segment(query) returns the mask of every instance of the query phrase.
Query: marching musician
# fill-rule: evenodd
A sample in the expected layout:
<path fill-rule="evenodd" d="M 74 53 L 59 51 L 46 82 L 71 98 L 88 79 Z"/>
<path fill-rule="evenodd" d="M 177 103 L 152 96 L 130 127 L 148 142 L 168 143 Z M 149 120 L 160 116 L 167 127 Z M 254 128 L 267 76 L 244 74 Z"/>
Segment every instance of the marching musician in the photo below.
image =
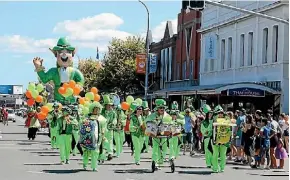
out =
<path fill-rule="evenodd" d="M 115 128 L 114 129 L 114 139 L 116 146 L 116 157 L 118 158 L 122 152 L 123 148 L 123 143 L 125 139 L 124 128 L 124 127 L 126 124 L 126 117 L 120 105 L 119 104 L 116 108 L 117 122 L 117 124 Z"/>
<path fill-rule="evenodd" d="M 147 117 L 151 114 L 148 104 L 148 102 L 147 101 L 143 101 L 142 103 L 143 111 L 143 117 L 142 115 L 144 123 L 146 123 L 145 121 Z M 148 136 L 144 136 L 144 144 L 143 148 L 141 152 L 144 153 L 142 152 L 148 153 L 149 149 L 149 141 L 150 137 Z"/>
<path fill-rule="evenodd" d="M 49 112 L 48 115 L 47 119 L 48 119 L 50 131 L 51 144 L 51 148 L 53 149 L 57 149 L 58 147 L 58 125 L 57 120 L 61 115 L 59 111 L 59 107 L 58 103 L 55 102 L 53 105 L 53 111 Z"/>

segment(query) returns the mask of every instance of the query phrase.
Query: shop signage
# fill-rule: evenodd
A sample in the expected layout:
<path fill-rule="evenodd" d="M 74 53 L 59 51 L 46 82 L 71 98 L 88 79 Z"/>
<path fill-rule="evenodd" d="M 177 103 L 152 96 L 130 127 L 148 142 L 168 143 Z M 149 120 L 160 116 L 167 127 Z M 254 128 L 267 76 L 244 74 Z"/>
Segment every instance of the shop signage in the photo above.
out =
<path fill-rule="evenodd" d="M 228 92 L 228 96 L 242 96 L 257 97 L 264 97 L 265 95 L 265 91 L 263 90 L 252 88 L 236 88 L 234 89 L 229 89 Z"/>

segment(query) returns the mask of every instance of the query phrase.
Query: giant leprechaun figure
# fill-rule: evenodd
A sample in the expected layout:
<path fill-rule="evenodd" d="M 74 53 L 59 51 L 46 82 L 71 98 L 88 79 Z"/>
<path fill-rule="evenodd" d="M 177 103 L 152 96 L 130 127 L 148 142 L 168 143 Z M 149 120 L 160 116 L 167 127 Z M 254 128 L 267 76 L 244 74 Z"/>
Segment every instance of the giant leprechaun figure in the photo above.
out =
<path fill-rule="evenodd" d="M 65 102 L 74 102 L 75 100 L 73 96 L 66 97 L 66 98 L 61 95 L 58 91 L 58 89 L 64 84 L 62 83 L 67 83 L 71 80 L 73 80 L 78 84 L 82 86 L 83 86 L 84 82 L 84 78 L 82 73 L 77 69 L 73 67 L 73 58 L 76 52 L 76 48 L 70 45 L 70 44 L 67 39 L 62 37 L 58 41 L 56 46 L 49 50 L 53 53 L 57 60 L 57 64 L 56 67 L 50 68 L 46 73 L 43 64 L 42 66 L 43 61 L 44 60 L 38 57 L 34 58 L 33 61 L 35 68 L 40 80 L 44 83 L 46 83 L 50 81 L 53 81 L 55 86 L 54 93 L 54 100 L 55 100 L 62 103 Z"/>

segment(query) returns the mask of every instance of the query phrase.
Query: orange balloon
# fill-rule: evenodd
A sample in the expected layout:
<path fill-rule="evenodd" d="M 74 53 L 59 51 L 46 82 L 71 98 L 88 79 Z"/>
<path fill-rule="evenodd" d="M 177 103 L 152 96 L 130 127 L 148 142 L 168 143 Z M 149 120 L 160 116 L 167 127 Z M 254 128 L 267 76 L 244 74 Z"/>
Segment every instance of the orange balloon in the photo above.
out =
<path fill-rule="evenodd" d="M 40 95 L 38 95 L 35 100 L 36 102 L 41 103 L 43 101 L 43 97 Z"/>
<path fill-rule="evenodd" d="M 31 107 L 32 106 L 36 103 L 35 102 L 33 99 L 28 99 L 27 101 L 27 105 Z"/>
<path fill-rule="evenodd" d="M 39 113 L 37 113 L 37 119 L 41 120 L 45 120 L 47 116 L 48 115 L 42 112 Z"/>
<path fill-rule="evenodd" d="M 49 110 L 50 109 L 46 106 L 42 106 L 41 108 L 41 112 L 46 113 L 44 114 L 48 114 Z"/>
<path fill-rule="evenodd" d="M 72 89 L 76 86 L 76 82 L 74 80 L 70 80 L 69 83 L 69 87 L 73 88 Z"/>
<path fill-rule="evenodd" d="M 91 92 L 95 93 L 93 94 L 98 94 L 98 89 L 96 87 L 92 87 L 91 90 Z"/>
<path fill-rule="evenodd" d="M 28 89 L 25 94 L 26 94 L 26 97 L 30 99 L 31 97 L 32 99 L 32 97 L 31 93 Z"/>
<path fill-rule="evenodd" d="M 94 98 L 94 102 L 95 101 L 99 102 L 101 98 L 99 94 L 95 94 Z"/>
<path fill-rule="evenodd" d="M 74 93 L 72 93 L 76 96 L 79 95 L 80 91 L 81 93 L 81 88 L 79 86 L 75 86 L 73 89 Z"/>
<path fill-rule="evenodd" d="M 130 107 L 130 105 L 126 102 L 122 102 L 121 104 L 121 108 L 124 110 L 128 110 Z"/>
<path fill-rule="evenodd" d="M 84 103 L 85 105 L 85 99 L 83 98 L 79 98 L 79 103 L 83 105 Z"/>
<path fill-rule="evenodd" d="M 66 89 L 64 87 L 60 87 L 58 90 L 58 92 L 62 95 L 66 93 Z"/>
<path fill-rule="evenodd" d="M 62 87 L 66 89 L 70 87 L 71 86 L 67 83 L 64 83 Z"/>

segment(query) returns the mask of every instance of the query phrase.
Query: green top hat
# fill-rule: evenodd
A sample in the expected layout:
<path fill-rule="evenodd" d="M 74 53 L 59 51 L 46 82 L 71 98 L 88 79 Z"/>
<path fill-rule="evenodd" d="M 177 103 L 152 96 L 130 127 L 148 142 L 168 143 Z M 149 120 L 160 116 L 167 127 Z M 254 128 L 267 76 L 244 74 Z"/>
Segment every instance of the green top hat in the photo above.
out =
<path fill-rule="evenodd" d="M 178 115 L 179 111 L 180 110 L 170 110 L 169 114 L 172 115 Z"/>
<path fill-rule="evenodd" d="M 103 104 L 106 105 L 113 105 L 113 102 L 109 95 L 103 95 Z"/>
<path fill-rule="evenodd" d="M 166 103 L 167 102 L 163 99 L 156 99 L 155 102 L 156 107 L 154 108 L 157 109 L 163 107 L 163 108 L 167 108 Z"/>
<path fill-rule="evenodd" d="M 139 108 L 143 106 L 140 106 L 137 102 L 133 101 L 130 106 L 130 110 L 134 112 Z"/>
<path fill-rule="evenodd" d="M 215 107 L 214 110 L 215 113 L 224 112 L 223 108 L 219 105 Z"/>
<path fill-rule="evenodd" d="M 59 38 L 59 39 L 57 43 L 57 46 L 54 46 L 52 50 L 54 51 L 58 51 L 65 50 L 74 51 L 75 49 L 75 47 L 72 47 L 68 41 L 67 38 L 63 37 Z"/>
<path fill-rule="evenodd" d="M 99 102 L 95 102 L 91 104 L 89 108 L 90 113 L 92 113 L 93 112 L 95 108 L 99 108 L 100 110 L 101 111 L 103 107 Z"/>
<path fill-rule="evenodd" d="M 202 107 L 202 112 L 206 114 L 210 112 L 211 110 L 210 106 L 206 104 L 205 103 Z"/>
<path fill-rule="evenodd" d="M 145 110 L 149 110 L 148 102 L 147 101 L 143 101 L 142 104 L 143 109 Z"/>

